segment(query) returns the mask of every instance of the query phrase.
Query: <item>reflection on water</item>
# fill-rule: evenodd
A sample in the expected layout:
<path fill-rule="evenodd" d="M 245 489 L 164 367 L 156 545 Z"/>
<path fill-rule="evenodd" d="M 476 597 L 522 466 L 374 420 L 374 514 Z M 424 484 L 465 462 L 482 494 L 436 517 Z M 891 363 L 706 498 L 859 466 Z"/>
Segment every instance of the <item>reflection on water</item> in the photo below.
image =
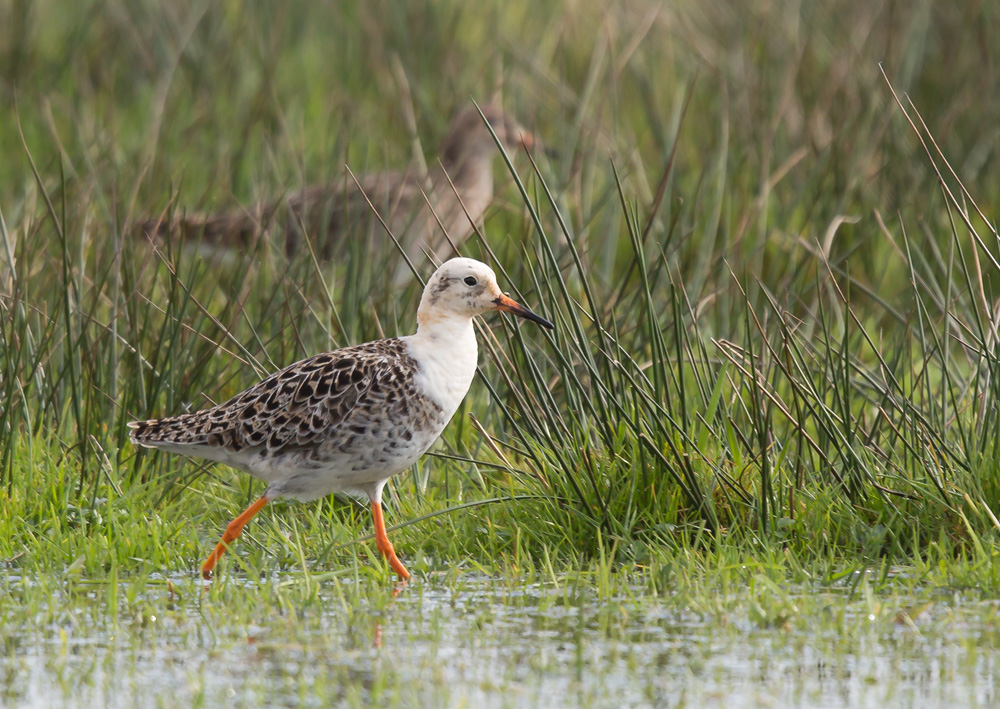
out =
<path fill-rule="evenodd" d="M 889 707 L 994 706 L 998 700 L 1000 625 L 995 604 L 951 598 L 894 605 L 900 611 L 868 617 L 865 603 L 836 593 L 804 592 L 802 607 L 785 611 L 745 604 L 742 612 L 695 612 L 673 599 L 645 598 L 640 591 L 603 601 L 584 587 L 517 586 L 480 577 L 459 581 L 415 580 L 378 606 L 345 601 L 344 586 L 318 580 L 308 603 L 294 604 L 279 592 L 289 578 L 249 584 L 233 599 L 206 596 L 187 578 L 146 587 L 141 594 L 111 594 L 100 585 L 56 593 L 45 606 L 18 607 L 18 578 L 5 577 L 1 608 L 0 704 L 23 706 L 180 706 L 331 705 L 528 707 Z"/>

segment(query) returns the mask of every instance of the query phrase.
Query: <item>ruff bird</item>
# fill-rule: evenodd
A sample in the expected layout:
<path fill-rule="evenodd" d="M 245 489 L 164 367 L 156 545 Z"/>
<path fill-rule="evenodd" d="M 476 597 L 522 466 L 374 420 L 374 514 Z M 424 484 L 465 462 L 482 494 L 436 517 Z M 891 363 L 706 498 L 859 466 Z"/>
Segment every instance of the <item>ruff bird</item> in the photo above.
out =
<path fill-rule="evenodd" d="M 482 117 L 474 105 L 457 112 L 437 154 L 437 160 L 424 172 L 416 168 L 363 175 L 355 179 L 345 171 L 342 178 L 329 183 L 308 186 L 281 198 L 223 212 L 179 214 L 170 219 L 149 219 L 141 223 L 140 232 L 148 237 L 200 239 L 203 245 L 247 248 L 265 233 L 283 238 L 286 252 L 291 255 L 304 250 L 303 233 L 312 239 L 318 256 L 328 261 L 351 239 L 364 239 L 371 247 L 389 238 L 374 211 L 380 215 L 413 262 L 419 264 L 425 251 L 438 262 L 448 259 L 472 233 L 492 201 L 494 192 L 493 163 L 499 152 L 484 117 L 505 149 L 531 148 L 537 140 L 495 104 L 482 105 Z"/>
<path fill-rule="evenodd" d="M 374 520 L 376 546 L 402 581 L 410 577 L 387 538 L 381 503 L 383 487 L 391 477 L 411 467 L 439 437 L 469 389 L 477 367 L 477 342 L 472 318 L 490 310 L 507 311 L 551 329 L 553 325 L 501 292 L 494 273 L 487 265 L 468 258 L 455 258 L 440 265 L 426 284 L 418 309 L 415 335 L 378 340 L 309 357 L 275 373 L 226 402 L 207 409 L 168 418 L 130 422 L 130 440 L 137 445 L 214 461 L 240 469 L 268 483 L 265 493 L 231 523 L 201 569 L 208 579 L 218 560 L 247 524 L 269 501 L 282 496 L 308 502 L 342 490 L 368 497 Z"/>

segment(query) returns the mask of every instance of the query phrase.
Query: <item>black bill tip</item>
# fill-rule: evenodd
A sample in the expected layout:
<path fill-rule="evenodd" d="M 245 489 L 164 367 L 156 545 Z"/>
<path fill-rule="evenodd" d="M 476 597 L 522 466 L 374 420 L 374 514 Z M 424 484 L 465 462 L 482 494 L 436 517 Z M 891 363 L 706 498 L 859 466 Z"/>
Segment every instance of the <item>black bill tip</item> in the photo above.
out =
<path fill-rule="evenodd" d="M 552 323 L 519 304 L 508 296 L 502 295 L 493 301 L 497 309 L 502 311 L 509 312 L 536 323 L 548 329 L 555 329 Z"/>

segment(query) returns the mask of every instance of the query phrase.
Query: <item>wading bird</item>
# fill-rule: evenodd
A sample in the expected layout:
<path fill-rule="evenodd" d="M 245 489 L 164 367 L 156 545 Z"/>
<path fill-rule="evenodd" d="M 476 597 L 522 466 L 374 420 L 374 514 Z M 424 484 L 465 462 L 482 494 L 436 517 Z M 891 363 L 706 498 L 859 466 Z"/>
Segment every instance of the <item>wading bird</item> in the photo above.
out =
<path fill-rule="evenodd" d="M 129 422 L 131 441 L 138 445 L 220 462 L 245 471 L 269 483 L 265 494 L 232 522 L 201 569 L 207 579 L 219 558 L 240 534 L 247 522 L 273 498 L 285 497 L 307 502 L 341 490 L 362 494 L 370 499 L 377 547 L 401 579 L 410 577 L 387 538 L 381 504 L 382 490 L 388 479 L 413 465 L 437 439 L 467 393 L 477 367 L 477 343 L 472 318 L 490 310 L 507 311 L 551 329 L 552 324 L 511 299 L 499 289 L 494 272 L 486 264 L 467 258 L 454 258 L 438 268 L 426 284 L 417 313 L 417 332 L 409 336 L 378 340 L 309 357 L 275 373 L 225 403 L 204 410 L 168 418 Z"/>
<path fill-rule="evenodd" d="M 346 170 L 341 180 L 309 186 L 281 198 L 223 212 L 182 214 L 169 218 L 146 219 L 140 226 L 141 234 L 166 238 L 176 235 L 186 239 L 201 239 L 201 245 L 248 248 L 264 233 L 282 238 L 289 256 L 304 250 L 303 233 L 312 239 L 317 256 L 328 260 L 351 239 L 364 239 L 370 248 L 389 239 L 373 208 L 401 243 L 410 261 L 420 264 L 424 250 L 439 262 L 448 258 L 471 235 L 494 198 L 493 163 L 499 152 L 486 121 L 507 151 L 534 146 L 536 138 L 492 102 L 480 108 L 471 105 L 456 114 L 433 162 L 425 173 L 417 168 L 358 176 L 357 183 Z M 396 269 L 397 285 L 400 277 L 409 278 L 409 270 Z"/>

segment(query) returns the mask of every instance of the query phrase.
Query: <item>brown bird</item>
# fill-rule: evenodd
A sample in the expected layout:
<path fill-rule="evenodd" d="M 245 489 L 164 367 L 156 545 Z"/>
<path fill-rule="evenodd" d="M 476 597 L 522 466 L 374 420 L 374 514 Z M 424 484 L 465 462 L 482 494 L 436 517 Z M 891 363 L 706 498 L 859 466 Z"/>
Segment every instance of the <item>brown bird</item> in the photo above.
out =
<path fill-rule="evenodd" d="M 416 168 L 360 176 L 357 182 L 345 171 L 344 178 L 331 183 L 309 186 L 282 198 L 224 212 L 179 215 L 171 220 L 149 219 L 141 224 L 142 233 L 148 236 L 180 235 L 214 245 L 248 247 L 264 234 L 276 233 L 284 238 L 288 255 L 303 251 L 302 228 L 313 241 L 318 256 L 329 260 L 348 238 L 365 238 L 373 246 L 388 238 L 372 209 L 373 206 L 405 249 L 408 257 L 416 263 L 424 250 L 444 262 L 470 236 L 493 199 L 493 161 L 499 153 L 492 135 L 474 105 L 457 112 L 437 154 L 438 160 L 425 174 Z M 532 147 L 537 140 L 494 103 L 482 105 L 482 112 L 506 150 Z"/>

